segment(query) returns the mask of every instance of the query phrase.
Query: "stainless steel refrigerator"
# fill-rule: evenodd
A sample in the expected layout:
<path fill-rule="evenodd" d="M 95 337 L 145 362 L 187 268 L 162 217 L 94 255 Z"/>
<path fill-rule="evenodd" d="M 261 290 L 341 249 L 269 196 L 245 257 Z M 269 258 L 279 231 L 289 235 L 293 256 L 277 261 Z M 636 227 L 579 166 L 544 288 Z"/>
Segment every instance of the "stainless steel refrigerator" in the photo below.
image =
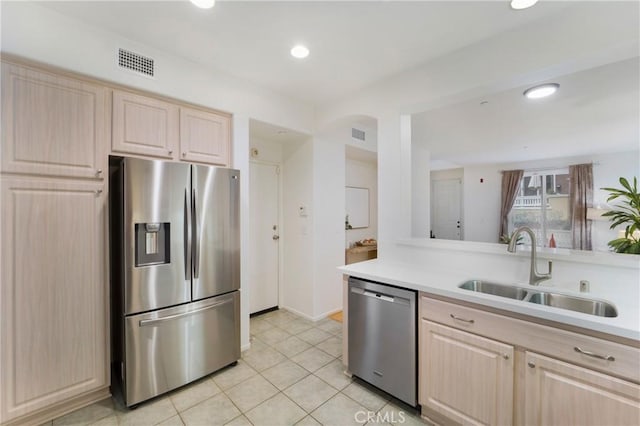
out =
<path fill-rule="evenodd" d="M 131 406 L 202 377 L 237 361 L 240 357 L 239 302 L 240 269 L 239 264 L 240 233 L 239 228 L 239 171 L 220 167 L 116 157 L 110 157 L 110 244 L 112 327 L 112 381 L 114 394 L 119 394 L 126 405 Z"/>

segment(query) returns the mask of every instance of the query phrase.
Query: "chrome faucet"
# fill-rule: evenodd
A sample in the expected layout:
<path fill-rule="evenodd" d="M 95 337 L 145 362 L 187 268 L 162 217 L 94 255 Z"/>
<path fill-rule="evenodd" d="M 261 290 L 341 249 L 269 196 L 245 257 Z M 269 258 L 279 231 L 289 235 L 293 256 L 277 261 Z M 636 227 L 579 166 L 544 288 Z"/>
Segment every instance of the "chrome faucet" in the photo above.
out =
<path fill-rule="evenodd" d="M 529 285 L 537 286 L 541 282 L 545 280 L 551 279 L 552 269 L 552 261 L 548 261 L 549 268 L 549 272 L 545 274 L 541 274 L 537 272 L 536 242 L 535 233 L 528 227 L 524 226 L 516 229 L 512 235 L 508 247 L 508 252 L 515 253 L 516 251 L 516 245 L 518 236 L 523 232 L 525 232 L 529 234 L 531 241 L 531 260 L 529 280 Z"/>

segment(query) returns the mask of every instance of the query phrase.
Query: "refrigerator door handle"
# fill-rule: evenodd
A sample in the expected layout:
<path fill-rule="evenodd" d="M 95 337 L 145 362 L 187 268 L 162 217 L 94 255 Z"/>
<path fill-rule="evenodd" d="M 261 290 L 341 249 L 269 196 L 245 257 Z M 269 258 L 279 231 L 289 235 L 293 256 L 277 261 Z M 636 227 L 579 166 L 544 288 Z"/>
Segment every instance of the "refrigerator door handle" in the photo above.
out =
<path fill-rule="evenodd" d="M 160 323 L 177 319 L 192 315 L 218 307 L 234 301 L 230 298 L 223 301 L 218 302 L 208 306 L 190 311 L 159 318 L 156 319 L 142 320 L 139 321 L 139 326 L 142 327 L 149 326 L 153 326 Z"/>
<path fill-rule="evenodd" d="M 200 244 L 198 232 L 198 213 L 197 192 L 196 188 L 192 188 L 192 225 L 193 233 L 192 237 L 193 241 L 193 273 L 194 279 L 199 278 L 199 259 L 200 249 L 199 251 Z"/>
<path fill-rule="evenodd" d="M 185 188 L 184 201 L 184 249 L 185 271 L 185 280 L 190 282 L 191 278 L 191 269 L 192 271 L 191 262 L 192 256 L 191 251 L 192 247 L 191 236 L 191 201 L 189 195 L 188 188 Z"/>

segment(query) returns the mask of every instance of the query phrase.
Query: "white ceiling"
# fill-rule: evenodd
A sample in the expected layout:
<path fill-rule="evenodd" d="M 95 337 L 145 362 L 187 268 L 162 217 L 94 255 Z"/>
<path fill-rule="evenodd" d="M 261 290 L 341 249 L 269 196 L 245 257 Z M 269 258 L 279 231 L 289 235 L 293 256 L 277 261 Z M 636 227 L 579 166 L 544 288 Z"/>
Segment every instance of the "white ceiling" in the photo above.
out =
<path fill-rule="evenodd" d="M 542 2 L 529 10 L 511 11 L 508 0 L 490 1 L 296 1 L 218 1 L 212 10 L 198 9 L 187 0 L 174 1 L 98 1 L 42 2 L 44 6 L 130 39 L 250 81 L 293 98 L 317 105 L 336 100 L 385 78 L 484 39 L 575 6 L 570 2 Z M 291 57 L 288 50 L 296 43 L 305 43 L 312 52 L 306 60 L 298 60 Z"/>

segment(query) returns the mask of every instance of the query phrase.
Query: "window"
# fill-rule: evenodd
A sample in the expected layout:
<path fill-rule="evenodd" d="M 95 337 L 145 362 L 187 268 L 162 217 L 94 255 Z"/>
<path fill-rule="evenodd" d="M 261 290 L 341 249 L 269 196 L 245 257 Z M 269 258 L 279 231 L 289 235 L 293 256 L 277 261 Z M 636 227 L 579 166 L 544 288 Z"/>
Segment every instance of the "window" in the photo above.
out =
<path fill-rule="evenodd" d="M 520 189 L 509 217 L 510 232 L 521 226 L 528 226 L 535 232 L 538 246 L 547 247 L 553 234 L 557 248 L 572 248 L 569 196 L 569 176 L 568 169 L 558 169 L 545 171 L 526 171 L 520 184 Z M 528 236 L 524 234 L 525 244 L 530 244 Z"/>

